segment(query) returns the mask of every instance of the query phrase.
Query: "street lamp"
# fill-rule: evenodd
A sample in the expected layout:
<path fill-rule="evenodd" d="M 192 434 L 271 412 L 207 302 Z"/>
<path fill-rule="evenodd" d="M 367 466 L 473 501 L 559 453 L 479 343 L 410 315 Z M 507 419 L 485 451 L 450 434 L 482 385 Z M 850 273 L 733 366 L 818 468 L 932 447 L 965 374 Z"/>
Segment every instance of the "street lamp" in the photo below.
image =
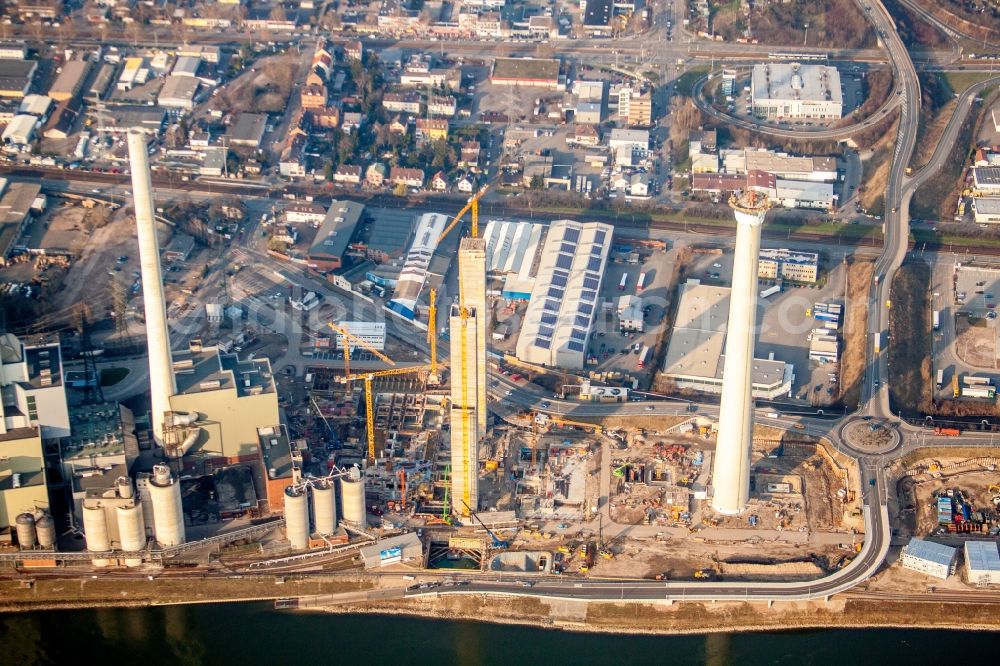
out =
<path fill-rule="evenodd" d="M 805 23 L 804 26 L 804 40 L 803 45 L 806 46 L 807 44 L 808 33 L 809 23 Z"/>

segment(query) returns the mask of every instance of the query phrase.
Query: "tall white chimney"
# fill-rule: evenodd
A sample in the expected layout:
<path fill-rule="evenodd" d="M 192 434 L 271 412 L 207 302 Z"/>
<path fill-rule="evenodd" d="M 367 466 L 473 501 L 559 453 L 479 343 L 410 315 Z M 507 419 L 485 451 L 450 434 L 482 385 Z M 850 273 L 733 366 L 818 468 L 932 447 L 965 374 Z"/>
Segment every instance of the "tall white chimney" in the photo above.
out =
<path fill-rule="evenodd" d="M 151 407 L 150 418 L 155 440 L 159 445 L 163 446 L 163 424 L 166 413 L 171 411 L 169 398 L 176 393 L 176 383 L 173 371 L 155 218 L 153 195 L 147 149 L 147 135 L 141 130 L 134 128 L 128 131 L 128 145 L 143 291 L 151 394 Z"/>

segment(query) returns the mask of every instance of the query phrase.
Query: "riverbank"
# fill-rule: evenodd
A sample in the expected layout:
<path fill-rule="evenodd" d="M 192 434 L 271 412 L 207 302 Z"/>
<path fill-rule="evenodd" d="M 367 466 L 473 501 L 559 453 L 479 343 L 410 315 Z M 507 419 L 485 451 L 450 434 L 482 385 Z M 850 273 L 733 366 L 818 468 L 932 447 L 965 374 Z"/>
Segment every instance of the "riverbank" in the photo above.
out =
<path fill-rule="evenodd" d="M 828 601 L 781 602 L 769 607 L 766 602 L 680 603 L 669 606 L 658 604 L 548 601 L 524 597 L 487 597 L 483 595 L 448 595 L 431 600 L 404 600 L 391 603 L 344 605 L 314 609 L 331 614 L 369 614 L 418 617 L 441 620 L 486 622 L 592 633 L 650 635 L 683 635 L 721 633 L 772 632 L 792 630 L 897 628 L 990 631 L 1000 630 L 1000 613 L 997 605 L 986 603 L 920 602 L 889 602 L 885 600 L 852 598 L 844 595 Z"/>
<path fill-rule="evenodd" d="M 525 596 L 448 595 L 379 601 L 355 602 L 301 609 L 298 613 L 416 617 L 437 620 L 482 622 L 591 633 L 648 635 L 676 635 L 840 628 L 845 629 L 891 628 L 985 630 L 1000 630 L 1000 606 L 977 602 L 901 601 L 862 597 L 852 594 L 840 595 L 828 601 L 780 602 L 770 606 L 765 602 L 682 602 L 671 605 L 543 599 Z M 39 579 L 24 585 L 21 581 L 0 581 L 0 612 L 10 613 L 97 608 L 143 608 L 177 605 L 230 603 L 366 591 L 375 588 L 375 581 L 361 577 L 351 579 L 318 576 L 300 579 L 269 576 L 217 579 L 118 579 L 106 577 L 78 579 Z"/>

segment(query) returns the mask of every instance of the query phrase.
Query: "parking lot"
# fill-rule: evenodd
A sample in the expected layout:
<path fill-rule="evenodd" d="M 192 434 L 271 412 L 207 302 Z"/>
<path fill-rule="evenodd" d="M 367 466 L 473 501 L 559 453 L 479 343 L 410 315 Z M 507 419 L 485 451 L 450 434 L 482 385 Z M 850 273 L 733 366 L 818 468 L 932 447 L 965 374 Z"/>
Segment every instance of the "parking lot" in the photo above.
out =
<path fill-rule="evenodd" d="M 822 324 L 806 314 L 818 303 L 844 304 L 846 269 L 838 262 L 829 272 L 824 286 L 801 286 L 788 283 L 782 292 L 758 300 L 757 320 L 759 324 L 755 353 L 756 358 L 767 359 L 773 352 L 774 358 L 794 366 L 793 398 L 819 403 L 832 400 L 836 395 L 836 387 L 839 369 L 837 364 L 829 363 L 824 364 L 809 360 L 810 332 Z M 689 264 L 688 276 L 707 283 L 729 287 L 732 283 L 733 252 L 728 249 L 720 254 L 696 254 Z M 770 285 L 764 282 L 758 282 L 758 294 Z"/>

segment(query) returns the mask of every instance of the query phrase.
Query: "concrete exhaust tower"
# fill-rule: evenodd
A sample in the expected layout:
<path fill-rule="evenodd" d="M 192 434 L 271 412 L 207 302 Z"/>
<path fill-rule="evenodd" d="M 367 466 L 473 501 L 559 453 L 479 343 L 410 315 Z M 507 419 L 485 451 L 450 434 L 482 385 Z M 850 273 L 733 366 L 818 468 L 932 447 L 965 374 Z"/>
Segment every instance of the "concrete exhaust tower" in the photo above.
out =
<path fill-rule="evenodd" d="M 147 150 L 147 134 L 137 128 L 128 130 L 127 137 L 138 243 L 145 315 L 151 397 L 150 421 L 157 445 L 164 446 L 164 419 L 171 410 L 170 399 L 176 392 L 176 381 L 173 372 L 162 277 L 154 208 L 153 192 Z"/>
<path fill-rule="evenodd" d="M 767 211 L 771 205 L 766 196 L 753 191 L 746 191 L 730 199 L 737 223 L 737 234 L 726 343 L 717 445 L 713 469 L 713 510 L 723 514 L 739 514 L 745 509 L 749 499 L 749 473 L 754 423 L 752 389 L 757 297 L 757 283 L 761 229 Z"/>

